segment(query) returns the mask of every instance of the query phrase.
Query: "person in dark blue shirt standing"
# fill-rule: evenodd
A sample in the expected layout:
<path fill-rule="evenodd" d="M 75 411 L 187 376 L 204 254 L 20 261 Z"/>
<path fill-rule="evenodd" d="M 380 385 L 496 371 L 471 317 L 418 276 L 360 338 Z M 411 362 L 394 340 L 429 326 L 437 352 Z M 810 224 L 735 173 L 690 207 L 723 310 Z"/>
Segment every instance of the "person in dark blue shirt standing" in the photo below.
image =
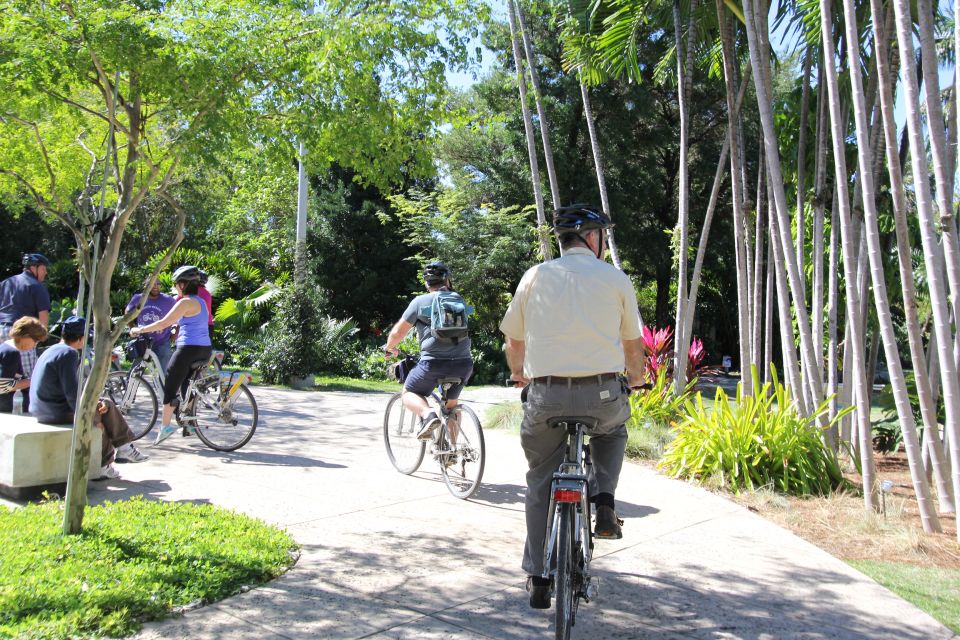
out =
<path fill-rule="evenodd" d="M 30 389 L 30 399 L 31 411 L 39 423 L 55 425 L 73 424 L 78 395 L 80 355 L 78 350 L 82 348 L 86 338 L 86 320 L 82 317 L 72 316 L 63 322 L 61 329 L 61 342 L 45 350 L 38 359 Z M 94 425 L 103 429 L 100 479 L 115 479 L 120 475 L 112 465 L 113 461 L 139 462 L 149 459 L 131 444 L 135 436 L 113 402 L 101 397 L 94 420 Z"/>
<path fill-rule="evenodd" d="M 22 258 L 23 271 L 0 282 L 0 341 L 9 340 L 9 334 L 14 322 L 25 316 L 37 318 L 45 329 L 48 325 L 51 306 L 48 288 L 43 284 L 51 261 L 41 253 L 26 253 Z M 38 356 L 35 348 L 21 353 L 21 362 L 24 377 L 30 378 Z"/>

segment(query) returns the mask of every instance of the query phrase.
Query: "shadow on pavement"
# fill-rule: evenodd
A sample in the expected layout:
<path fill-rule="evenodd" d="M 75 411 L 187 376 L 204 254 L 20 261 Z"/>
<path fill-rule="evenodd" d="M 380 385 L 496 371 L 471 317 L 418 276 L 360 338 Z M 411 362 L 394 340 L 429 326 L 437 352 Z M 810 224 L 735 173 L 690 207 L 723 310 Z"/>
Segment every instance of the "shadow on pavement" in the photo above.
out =
<path fill-rule="evenodd" d="M 222 452 L 206 449 L 201 449 L 196 452 L 200 457 L 217 459 L 226 464 L 239 464 L 277 466 L 325 468 L 346 468 L 345 465 L 326 462 L 312 458 L 291 454 L 280 454 L 252 451 Z"/>

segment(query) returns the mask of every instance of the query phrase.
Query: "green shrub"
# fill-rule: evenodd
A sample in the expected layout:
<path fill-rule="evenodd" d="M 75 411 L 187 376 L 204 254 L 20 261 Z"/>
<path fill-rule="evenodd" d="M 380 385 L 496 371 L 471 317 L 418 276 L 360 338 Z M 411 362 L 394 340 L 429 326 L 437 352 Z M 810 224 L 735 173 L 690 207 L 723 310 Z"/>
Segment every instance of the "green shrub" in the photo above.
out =
<path fill-rule="evenodd" d="M 503 429 L 519 433 L 524 414 L 521 401 L 511 401 L 498 404 L 493 406 L 488 409 L 484 417 L 484 429 Z"/>
<path fill-rule="evenodd" d="M 263 349 L 258 359 L 253 365 L 261 371 L 264 382 L 275 384 L 287 382 L 291 376 L 304 377 L 318 372 L 318 358 L 316 346 L 319 322 L 323 315 L 324 297 L 319 289 L 302 282 L 291 287 L 282 293 L 273 319 L 270 323 L 263 341 Z"/>
<path fill-rule="evenodd" d="M 754 370 L 754 394 L 747 397 L 738 384 L 735 404 L 718 387 L 712 411 L 706 408 L 700 396 L 685 405 L 686 416 L 673 428 L 674 436 L 659 465 L 673 476 L 694 479 L 713 478 L 722 486 L 735 492 L 767 486 L 788 494 L 803 495 L 825 495 L 844 483 L 836 454 L 824 441 L 821 428 L 815 423 L 828 412 L 828 401 L 824 401 L 809 418 L 800 415 L 786 387 L 781 384 L 774 371 L 773 382 L 761 386 Z"/>
<path fill-rule="evenodd" d="M 652 389 L 635 391 L 630 397 L 631 417 L 627 424 L 628 435 L 627 454 L 634 457 L 653 459 L 660 459 L 666 446 L 672 439 L 671 425 L 678 421 L 683 414 L 684 404 L 691 398 L 696 380 L 691 380 L 681 395 L 675 395 L 672 386 L 672 379 L 666 367 L 661 367 L 657 372 Z"/>
<path fill-rule="evenodd" d="M 0 637 L 63 638 L 102 636 L 118 637 L 133 634 L 144 621 L 162 618 L 174 608 L 193 603 L 211 603 L 282 574 L 293 562 L 294 541 L 283 531 L 258 520 L 211 505 L 134 500 L 88 507 L 82 532 L 74 536 L 61 536 L 62 504 L 51 502 L 14 509 L 0 508 L 0 539 L 5 540 L 0 551 Z"/>

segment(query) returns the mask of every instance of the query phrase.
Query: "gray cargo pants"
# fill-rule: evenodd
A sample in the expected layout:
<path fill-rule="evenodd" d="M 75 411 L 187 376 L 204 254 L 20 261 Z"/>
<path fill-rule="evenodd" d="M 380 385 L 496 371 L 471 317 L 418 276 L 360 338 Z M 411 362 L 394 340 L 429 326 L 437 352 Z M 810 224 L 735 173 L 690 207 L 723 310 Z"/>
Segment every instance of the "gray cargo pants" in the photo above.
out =
<path fill-rule="evenodd" d="M 624 382 L 617 378 L 602 380 L 592 377 L 575 379 L 561 378 L 536 379 L 523 392 L 524 417 L 521 428 L 521 443 L 528 462 L 527 491 L 525 504 L 527 535 L 522 564 L 527 575 L 542 575 L 543 549 L 552 478 L 564 456 L 566 433 L 560 429 L 547 427 L 547 419 L 563 416 L 590 416 L 598 419 L 598 429 L 589 433 L 592 463 L 590 482 L 590 496 L 605 493 L 615 494 L 626 448 L 627 432 L 624 425 L 630 415 L 629 392 Z"/>

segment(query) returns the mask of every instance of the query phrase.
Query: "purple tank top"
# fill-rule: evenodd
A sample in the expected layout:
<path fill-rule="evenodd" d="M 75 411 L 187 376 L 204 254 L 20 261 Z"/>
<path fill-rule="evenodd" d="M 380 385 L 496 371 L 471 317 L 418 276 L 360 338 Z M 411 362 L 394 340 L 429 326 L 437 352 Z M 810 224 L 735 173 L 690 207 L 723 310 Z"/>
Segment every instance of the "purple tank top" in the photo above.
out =
<path fill-rule="evenodd" d="M 201 307 L 201 312 L 191 317 L 184 316 L 179 319 L 179 330 L 176 341 L 176 346 L 211 346 L 211 342 L 208 327 L 208 314 L 205 302 L 196 295 L 191 295 L 187 297 L 198 302 Z"/>

